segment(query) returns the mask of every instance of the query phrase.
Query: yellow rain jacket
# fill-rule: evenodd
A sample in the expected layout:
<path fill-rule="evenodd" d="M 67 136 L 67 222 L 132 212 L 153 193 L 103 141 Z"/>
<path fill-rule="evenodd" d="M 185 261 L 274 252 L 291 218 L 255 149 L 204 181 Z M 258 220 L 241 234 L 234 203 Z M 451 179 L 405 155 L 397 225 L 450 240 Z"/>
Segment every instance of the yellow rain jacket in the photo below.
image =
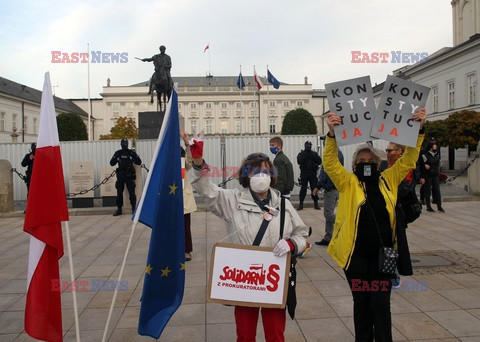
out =
<path fill-rule="evenodd" d="M 338 264 L 341 268 L 348 269 L 355 245 L 357 234 L 359 216 L 361 207 L 365 202 L 364 184 L 358 180 L 357 176 L 351 172 L 347 171 L 338 160 L 337 145 L 335 138 L 332 138 L 327 135 L 325 148 L 323 156 L 323 166 L 325 171 L 331 179 L 339 192 L 339 199 L 333 235 L 329 245 L 327 251 Z M 392 238 L 397 249 L 396 238 L 396 230 L 395 207 L 397 198 L 398 186 L 410 170 L 416 168 L 416 163 L 425 134 L 419 134 L 416 147 L 407 147 L 401 158 L 397 160 L 395 164 L 381 173 L 379 180 L 379 188 L 385 200 L 387 210 L 389 214 L 392 231 Z"/>

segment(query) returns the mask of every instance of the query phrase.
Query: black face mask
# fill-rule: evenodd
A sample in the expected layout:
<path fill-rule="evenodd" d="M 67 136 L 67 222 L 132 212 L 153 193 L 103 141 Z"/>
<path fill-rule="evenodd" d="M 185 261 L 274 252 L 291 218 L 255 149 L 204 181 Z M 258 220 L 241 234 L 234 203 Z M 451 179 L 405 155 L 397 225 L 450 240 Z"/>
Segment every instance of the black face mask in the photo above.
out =
<path fill-rule="evenodd" d="M 380 174 L 378 170 L 377 165 L 376 163 L 357 163 L 355 169 L 354 173 L 358 178 L 360 181 L 367 182 L 378 181 Z"/>

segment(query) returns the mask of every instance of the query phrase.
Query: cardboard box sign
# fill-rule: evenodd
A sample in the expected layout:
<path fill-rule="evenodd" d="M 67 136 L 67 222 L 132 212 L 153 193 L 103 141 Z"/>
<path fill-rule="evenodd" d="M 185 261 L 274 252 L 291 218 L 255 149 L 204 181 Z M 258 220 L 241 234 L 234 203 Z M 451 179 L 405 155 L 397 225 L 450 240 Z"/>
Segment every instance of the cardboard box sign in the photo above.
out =
<path fill-rule="evenodd" d="M 257 307 L 284 308 L 286 304 L 290 259 L 290 253 L 282 257 L 276 257 L 272 252 L 274 248 L 226 243 L 216 243 L 213 248 L 211 258 L 208 291 L 208 301 L 218 303 L 243 306 Z"/>
<path fill-rule="evenodd" d="M 372 88 L 369 75 L 368 76 L 325 84 L 326 93 L 330 110 L 339 116 L 342 120 L 341 124 L 334 127 L 337 145 L 342 146 L 369 141 L 372 140 L 370 134 L 374 116 L 376 111 Z"/>
<path fill-rule="evenodd" d="M 388 75 L 384 85 L 378 109 L 373 124 L 370 135 L 373 137 L 379 138 L 396 143 L 412 147 L 416 146 L 420 123 L 411 118 L 419 108 L 425 107 L 429 93 L 430 88 L 403 79 Z"/>

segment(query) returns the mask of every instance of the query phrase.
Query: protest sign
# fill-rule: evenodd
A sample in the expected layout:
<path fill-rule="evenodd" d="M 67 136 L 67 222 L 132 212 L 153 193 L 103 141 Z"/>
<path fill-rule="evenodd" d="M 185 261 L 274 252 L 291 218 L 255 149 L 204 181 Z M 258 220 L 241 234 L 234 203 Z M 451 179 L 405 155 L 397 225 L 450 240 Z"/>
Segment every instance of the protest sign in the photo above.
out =
<path fill-rule="evenodd" d="M 288 286 L 288 276 L 290 261 L 290 253 L 281 257 L 273 256 L 273 248 L 225 243 L 216 243 L 213 248 L 210 266 L 210 274 L 208 286 L 208 301 L 225 304 L 256 307 L 285 308 Z"/>
<path fill-rule="evenodd" d="M 369 75 L 358 78 L 325 84 L 325 87 L 330 110 L 336 114 L 342 119 L 342 123 L 334 127 L 335 134 L 338 146 L 342 146 L 347 145 L 364 142 L 371 140 L 370 133 L 373 121 L 373 116 L 375 112 L 375 104 Z"/>
<path fill-rule="evenodd" d="M 378 108 L 375 116 L 370 134 L 371 136 L 404 145 L 415 147 L 419 129 L 419 122 L 413 120 L 412 117 L 419 108 L 425 107 L 426 102 L 429 94 L 430 88 L 396 77 L 388 75 L 385 82 Z"/>

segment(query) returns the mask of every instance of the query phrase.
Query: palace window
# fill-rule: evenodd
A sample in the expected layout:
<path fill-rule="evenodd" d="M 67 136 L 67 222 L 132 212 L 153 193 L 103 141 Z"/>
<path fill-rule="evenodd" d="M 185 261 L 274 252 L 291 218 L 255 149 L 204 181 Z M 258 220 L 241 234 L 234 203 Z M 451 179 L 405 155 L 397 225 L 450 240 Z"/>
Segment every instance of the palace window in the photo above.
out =
<path fill-rule="evenodd" d="M 476 75 L 477 74 L 474 73 L 467 75 L 467 97 L 468 97 L 467 101 L 467 105 L 472 105 L 476 103 Z"/>

